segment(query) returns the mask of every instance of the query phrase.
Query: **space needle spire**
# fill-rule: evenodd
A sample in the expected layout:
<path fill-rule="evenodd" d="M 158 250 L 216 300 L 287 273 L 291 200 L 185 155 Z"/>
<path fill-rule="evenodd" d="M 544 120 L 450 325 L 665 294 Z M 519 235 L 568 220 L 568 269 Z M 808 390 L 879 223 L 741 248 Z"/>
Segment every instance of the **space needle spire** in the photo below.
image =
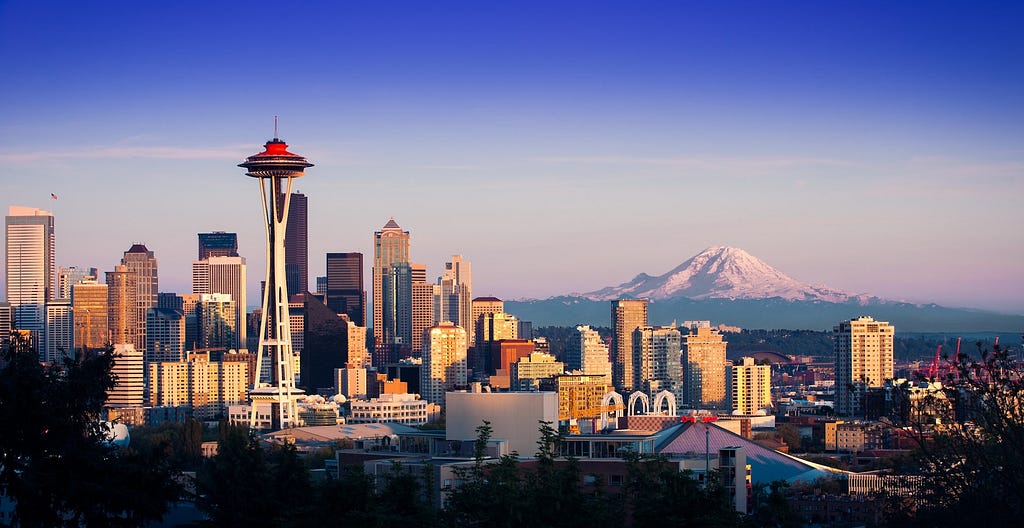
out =
<path fill-rule="evenodd" d="M 267 256 L 267 271 L 262 303 L 262 312 L 257 359 L 256 376 L 251 393 L 250 427 L 256 429 L 260 422 L 257 409 L 269 403 L 271 407 L 271 429 L 275 430 L 300 426 L 296 400 L 305 394 L 295 387 L 293 354 L 288 305 L 289 298 L 286 281 L 284 241 L 293 180 L 304 175 L 305 168 L 314 166 L 303 157 L 287 151 L 288 145 L 277 137 L 275 116 L 275 137 L 265 144 L 264 151 L 248 157 L 239 167 L 247 169 L 246 175 L 259 180 L 266 230 Z M 270 380 L 261 379 L 262 364 L 266 359 L 272 363 Z"/>

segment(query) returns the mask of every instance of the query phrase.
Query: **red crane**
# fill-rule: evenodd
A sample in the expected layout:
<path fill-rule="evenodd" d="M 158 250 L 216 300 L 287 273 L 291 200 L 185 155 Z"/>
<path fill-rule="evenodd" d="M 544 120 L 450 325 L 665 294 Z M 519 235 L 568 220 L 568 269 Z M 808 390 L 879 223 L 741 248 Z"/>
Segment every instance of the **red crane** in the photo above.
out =
<path fill-rule="evenodd" d="M 930 366 L 928 372 L 928 377 L 932 379 L 936 378 L 938 375 L 938 369 L 941 350 L 942 346 L 941 344 L 937 347 L 933 361 Z"/>

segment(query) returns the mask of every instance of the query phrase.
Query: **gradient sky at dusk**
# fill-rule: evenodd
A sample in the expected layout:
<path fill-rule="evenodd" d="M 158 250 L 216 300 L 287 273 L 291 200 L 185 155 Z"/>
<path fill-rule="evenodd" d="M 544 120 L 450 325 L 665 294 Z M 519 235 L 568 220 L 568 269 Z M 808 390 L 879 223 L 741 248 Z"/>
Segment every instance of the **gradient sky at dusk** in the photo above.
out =
<path fill-rule="evenodd" d="M 197 231 L 237 231 L 248 264 L 251 300 L 265 271 L 258 186 L 236 166 L 272 136 L 273 115 L 280 115 L 280 136 L 315 165 L 296 186 L 309 197 L 311 289 L 329 251 L 362 251 L 371 265 L 372 233 L 392 216 L 412 234 L 412 260 L 426 264 L 433 279 L 451 254 L 462 254 L 473 263 L 474 294 L 518 299 L 587 291 L 627 281 L 640 272 L 660 275 L 710 245 L 737 245 L 798 280 L 887 298 L 1024 313 L 1024 4 L 1013 2 L 347 2 L 297 3 L 274 2 L 0 2 L 0 206 L 25 205 L 56 212 L 57 263 L 110 270 L 133 242 L 144 242 L 160 259 L 161 291 L 188 292 Z"/>

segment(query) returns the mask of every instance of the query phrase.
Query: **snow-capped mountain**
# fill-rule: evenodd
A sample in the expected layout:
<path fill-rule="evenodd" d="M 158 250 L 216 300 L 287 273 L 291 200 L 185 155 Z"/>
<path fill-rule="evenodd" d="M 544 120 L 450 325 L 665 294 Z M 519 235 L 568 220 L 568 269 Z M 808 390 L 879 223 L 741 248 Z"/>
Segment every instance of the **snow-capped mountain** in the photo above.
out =
<path fill-rule="evenodd" d="M 838 303 L 863 300 L 858 296 L 823 286 L 814 286 L 795 280 L 741 249 L 730 247 L 710 247 L 663 275 L 654 277 L 642 273 L 629 282 L 580 295 L 591 300 L 600 301 L 624 298 L 640 298 L 661 299 L 678 298 L 701 299 L 764 299 L 776 297 L 792 301 L 820 301 Z"/>

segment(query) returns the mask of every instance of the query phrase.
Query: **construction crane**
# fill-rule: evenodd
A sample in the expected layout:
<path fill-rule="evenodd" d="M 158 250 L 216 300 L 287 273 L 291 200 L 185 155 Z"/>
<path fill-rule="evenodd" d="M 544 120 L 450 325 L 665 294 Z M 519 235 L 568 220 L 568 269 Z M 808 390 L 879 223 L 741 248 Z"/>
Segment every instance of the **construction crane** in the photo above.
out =
<path fill-rule="evenodd" d="M 928 378 L 934 379 L 938 376 L 938 372 L 940 356 L 942 346 L 941 344 L 937 347 L 933 361 L 930 366 L 928 372 Z"/>

